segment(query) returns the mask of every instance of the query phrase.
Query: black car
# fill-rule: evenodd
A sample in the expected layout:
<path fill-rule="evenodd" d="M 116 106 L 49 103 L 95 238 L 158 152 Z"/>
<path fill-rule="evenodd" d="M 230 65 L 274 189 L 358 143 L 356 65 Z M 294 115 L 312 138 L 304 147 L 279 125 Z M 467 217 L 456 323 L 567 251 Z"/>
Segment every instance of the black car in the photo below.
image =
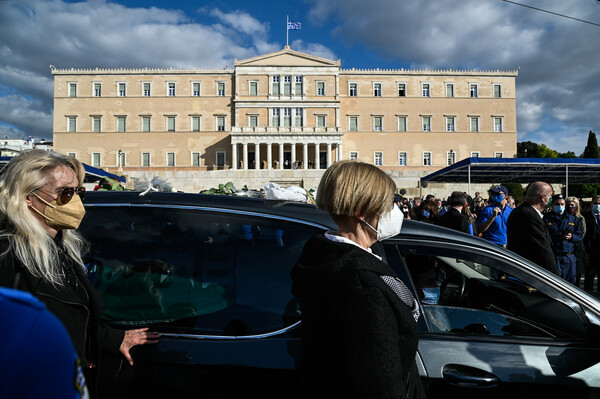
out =
<path fill-rule="evenodd" d="M 133 348 L 134 366 L 108 357 L 101 388 L 114 397 L 201 397 L 205 395 L 260 397 L 298 397 L 301 391 L 300 310 L 291 292 L 290 272 L 309 236 L 335 226 L 328 215 L 311 205 L 235 197 L 173 193 L 91 192 L 85 199 L 87 213 L 80 229 L 92 245 L 86 261 L 91 280 L 103 296 L 105 321 L 118 329 L 148 326 L 162 334 L 159 344 Z M 545 395 L 550 398 L 562 393 L 575 397 L 600 397 L 600 302 L 583 291 L 513 253 L 481 239 L 433 225 L 406 220 L 399 236 L 374 245 L 373 250 L 386 260 L 421 301 L 423 312 L 419 321 L 420 339 L 417 363 L 429 397 L 457 397 Z"/>

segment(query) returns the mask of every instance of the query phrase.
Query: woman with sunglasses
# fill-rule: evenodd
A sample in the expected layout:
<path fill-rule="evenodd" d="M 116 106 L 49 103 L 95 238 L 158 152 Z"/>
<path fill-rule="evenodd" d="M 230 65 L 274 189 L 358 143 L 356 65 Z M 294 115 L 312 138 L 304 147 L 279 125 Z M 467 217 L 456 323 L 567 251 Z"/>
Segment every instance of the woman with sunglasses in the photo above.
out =
<path fill-rule="evenodd" d="M 86 190 L 81 186 L 85 172 L 81 163 L 74 158 L 51 152 L 39 150 L 29 150 L 13 158 L 2 171 L 0 178 L 0 285 L 30 292 L 45 304 L 50 311 L 63 323 L 79 356 L 92 397 L 96 396 L 96 380 L 101 350 L 119 354 L 132 365 L 133 361 L 129 352 L 134 345 L 156 343 L 159 335 L 144 328 L 126 331 L 111 329 L 100 321 L 101 297 L 88 280 L 81 255 L 88 247 L 82 236 L 76 231 L 85 213 L 82 201 Z"/>

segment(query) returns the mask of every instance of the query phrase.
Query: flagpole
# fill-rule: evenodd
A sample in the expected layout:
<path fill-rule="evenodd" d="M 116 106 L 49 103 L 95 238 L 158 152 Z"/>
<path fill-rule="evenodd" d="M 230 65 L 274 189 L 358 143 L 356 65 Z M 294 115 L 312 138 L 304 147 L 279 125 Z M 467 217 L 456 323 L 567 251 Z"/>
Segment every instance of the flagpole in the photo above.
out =
<path fill-rule="evenodd" d="M 290 46 L 289 45 L 289 15 L 287 15 L 286 18 L 286 47 Z"/>

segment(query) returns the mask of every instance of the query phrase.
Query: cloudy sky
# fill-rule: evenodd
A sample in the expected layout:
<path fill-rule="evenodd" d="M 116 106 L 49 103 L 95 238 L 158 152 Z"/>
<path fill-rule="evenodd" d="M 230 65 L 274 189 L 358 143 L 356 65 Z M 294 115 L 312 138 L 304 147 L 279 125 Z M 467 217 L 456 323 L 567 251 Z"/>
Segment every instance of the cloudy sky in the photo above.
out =
<path fill-rule="evenodd" d="M 343 68 L 433 68 L 518 70 L 517 89 L 518 141 L 532 141 L 562 152 L 573 151 L 578 155 L 584 150 L 589 130 L 600 133 L 600 0 L 419 0 L 169 0 L 68 1 L 60 0 L 0 0 L 0 137 L 28 137 L 52 139 L 53 81 L 49 65 L 59 68 L 120 67 L 232 67 L 234 58 L 241 59 L 282 49 L 286 41 L 285 16 L 302 23 L 302 30 L 290 32 L 290 44 L 293 49 L 332 59 L 341 59 Z M 550 13 L 519 6 L 515 2 L 546 10 Z"/>

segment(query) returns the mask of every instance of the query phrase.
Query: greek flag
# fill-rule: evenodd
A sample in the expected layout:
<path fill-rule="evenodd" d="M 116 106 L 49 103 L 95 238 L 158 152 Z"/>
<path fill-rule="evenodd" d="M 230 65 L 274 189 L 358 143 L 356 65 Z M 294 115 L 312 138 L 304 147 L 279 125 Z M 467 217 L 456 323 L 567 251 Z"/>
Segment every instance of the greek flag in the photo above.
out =
<path fill-rule="evenodd" d="M 301 29 L 301 22 L 292 21 L 288 21 L 287 24 L 287 29 L 290 30 L 297 30 Z"/>

